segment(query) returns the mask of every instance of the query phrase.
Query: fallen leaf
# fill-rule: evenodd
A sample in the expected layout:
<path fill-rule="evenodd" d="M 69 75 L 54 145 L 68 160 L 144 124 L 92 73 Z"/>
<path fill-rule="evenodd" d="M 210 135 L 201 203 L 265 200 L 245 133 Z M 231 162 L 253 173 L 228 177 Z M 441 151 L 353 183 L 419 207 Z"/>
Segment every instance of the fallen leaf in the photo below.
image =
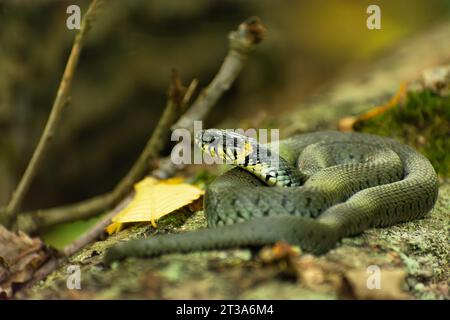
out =
<path fill-rule="evenodd" d="M 159 180 L 151 177 L 147 177 L 135 185 L 135 195 L 128 205 L 112 219 L 113 223 L 106 228 L 107 232 L 111 234 L 120 230 L 124 223 L 143 222 L 149 222 L 156 228 L 156 220 L 174 211 L 190 204 L 199 198 L 204 194 L 203 190 L 190 184 L 184 183 L 182 178 L 176 178 L 165 180 Z"/>
<path fill-rule="evenodd" d="M 49 257 L 49 253 L 42 241 L 38 238 L 31 238 L 26 234 L 22 232 L 11 232 L 0 225 L 0 298 L 12 297 L 18 287 L 24 284 L 32 278 L 34 273 Z"/>

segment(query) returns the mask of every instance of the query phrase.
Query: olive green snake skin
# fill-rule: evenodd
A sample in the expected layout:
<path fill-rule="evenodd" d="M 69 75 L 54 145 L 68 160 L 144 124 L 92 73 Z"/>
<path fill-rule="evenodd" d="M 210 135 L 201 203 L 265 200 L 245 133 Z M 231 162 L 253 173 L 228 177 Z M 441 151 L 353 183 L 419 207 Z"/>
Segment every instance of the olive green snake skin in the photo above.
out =
<path fill-rule="evenodd" d="M 323 253 L 334 247 L 341 238 L 356 235 L 370 228 L 388 226 L 420 218 L 432 209 L 438 196 L 438 183 L 436 173 L 429 161 L 415 150 L 392 139 L 359 133 L 346 133 L 330 131 L 304 134 L 280 141 L 280 154 L 288 166 L 300 171 L 301 186 L 288 187 L 276 186 L 270 187 L 250 172 L 239 167 L 235 167 L 217 178 L 207 189 L 204 202 L 204 210 L 210 228 L 184 233 L 164 235 L 120 244 L 110 249 L 104 259 L 108 262 L 130 256 L 154 256 L 169 253 L 268 245 L 281 240 L 299 246 L 304 250 L 318 254 Z"/>

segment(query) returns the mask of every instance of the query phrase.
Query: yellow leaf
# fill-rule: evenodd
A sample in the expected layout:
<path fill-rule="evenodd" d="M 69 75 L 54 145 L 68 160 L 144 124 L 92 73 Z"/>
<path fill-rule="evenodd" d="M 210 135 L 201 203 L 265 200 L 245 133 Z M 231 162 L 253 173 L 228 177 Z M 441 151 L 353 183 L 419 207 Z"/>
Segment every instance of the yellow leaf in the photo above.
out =
<path fill-rule="evenodd" d="M 110 234 L 120 231 L 123 223 L 138 222 L 150 222 L 156 228 L 155 221 L 161 217 L 168 214 L 189 204 L 198 199 L 205 192 L 199 188 L 189 184 L 184 183 L 182 178 L 174 178 L 160 181 L 154 178 L 148 177 L 135 184 L 135 195 L 133 200 L 111 220 L 114 222 L 105 229 Z"/>

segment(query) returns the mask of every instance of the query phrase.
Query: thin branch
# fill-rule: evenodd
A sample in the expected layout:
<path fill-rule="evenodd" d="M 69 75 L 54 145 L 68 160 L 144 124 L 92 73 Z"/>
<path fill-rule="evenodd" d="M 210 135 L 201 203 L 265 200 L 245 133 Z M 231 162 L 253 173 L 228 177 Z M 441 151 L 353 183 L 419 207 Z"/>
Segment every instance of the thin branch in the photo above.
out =
<path fill-rule="evenodd" d="M 115 195 L 113 191 L 105 194 L 97 196 L 81 202 L 69 205 L 47 209 L 39 210 L 28 212 L 20 213 L 17 218 L 15 229 L 17 229 L 29 233 L 33 233 L 41 229 L 62 223 L 69 222 L 79 219 L 89 218 L 96 214 L 98 214 L 107 209 L 108 206 L 114 202 Z"/>
<path fill-rule="evenodd" d="M 251 17 L 239 25 L 237 30 L 232 32 L 228 35 L 229 43 L 229 50 L 218 72 L 211 82 L 198 97 L 191 107 L 180 119 L 177 123 L 172 126 L 173 130 L 179 128 L 193 130 L 193 121 L 204 119 L 224 93 L 229 89 L 240 73 L 245 65 L 249 54 L 255 47 L 264 38 L 266 31 L 258 17 Z"/>
<path fill-rule="evenodd" d="M 92 227 L 84 234 L 80 237 L 65 247 L 62 251 L 64 256 L 68 257 L 77 252 L 83 248 L 88 244 L 92 242 L 98 238 L 101 234 L 105 232 L 105 228 L 110 225 L 114 216 L 119 212 L 130 202 L 132 197 L 130 195 L 124 199 L 112 210 Z"/>
<path fill-rule="evenodd" d="M 30 288 L 36 283 L 44 279 L 51 273 L 59 267 L 66 259 L 66 257 L 54 257 L 46 262 L 33 274 L 33 278 L 29 281 L 27 283 L 24 288 L 20 289 L 23 290 Z"/>
<path fill-rule="evenodd" d="M 0 214 L 6 226 L 11 226 L 14 222 L 21 205 L 37 172 L 41 167 L 49 146 L 54 136 L 57 127 L 61 119 L 62 114 L 67 102 L 72 81 L 79 59 L 80 54 L 87 34 L 91 26 L 97 8 L 100 1 L 93 0 L 90 5 L 83 19 L 80 30 L 76 36 L 61 80 L 59 86 L 51 111 L 42 135 L 27 167 L 4 212 Z"/>
<path fill-rule="evenodd" d="M 180 85 L 178 78 L 174 75 L 172 80 L 166 107 L 156 127 L 139 157 L 127 174 L 116 186 L 111 192 L 77 203 L 65 206 L 23 213 L 19 214 L 16 228 L 29 233 L 55 225 L 76 220 L 89 218 L 109 209 L 119 203 L 132 190 L 133 186 L 139 179 L 143 177 L 148 170 L 148 160 L 158 157 L 166 142 L 170 131 L 170 127 L 177 119 L 180 113 L 182 107 L 179 103 L 183 101 L 186 89 Z"/>
<path fill-rule="evenodd" d="M 172 130 L 180 128 L 190 130 L 193 134 L 193 122 L 196 120 L 203 120 L 217 103 L 222 96 L 231 86 L 241 72 L 245 65 L 249 55 L 253 51 L 257 44 L 261 42 L 266 34 L 266 30 L 258 17 L 251 17 L 239 25 L 237 30 L 233 31 L 228 35 L 229 43 L 229 50 L 218 72 L 211 82 L 201 93 L 194 102 L 190 109 L 172 126 Z M 152 175 L 161 178 L 166 178 L 171 176 L 183 166 L 181 165 L 176 165 L 171 161 L 170 157 L 161 160 L 159 168 L 153 171 Z"/>
<path fill-rule="evenodd" d="M 184 107 L 188 106 L 189 103 L 194 93 L 197 88 L 198 84 L 198 79 L 194 78 L 196 79 L 193 79 L 187 89 L 185 94 L 183 98 L 182 105 Z"/>

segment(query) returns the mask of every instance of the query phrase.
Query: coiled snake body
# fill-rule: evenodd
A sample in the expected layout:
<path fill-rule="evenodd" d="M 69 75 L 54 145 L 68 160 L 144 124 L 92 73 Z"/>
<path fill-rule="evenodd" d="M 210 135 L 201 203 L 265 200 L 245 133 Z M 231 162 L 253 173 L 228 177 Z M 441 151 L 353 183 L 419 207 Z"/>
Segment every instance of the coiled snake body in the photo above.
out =
<path fill-rule="evenodd" d="M 284 241 L 315 253 L 322 253 L 332 248 L 341 238 L 358 234 L 369 228 L 387 226 L 423 217 L 434 206 L 438 192 L 437 176 L 430 162 L 415 150 L 392 139 L 359 133 L 319 132 L 299 135 L 279 142 L 279 153 L 275 154 L 270 145 L 260 145 L 253 139 L 223 130 L 211 129 L 203 131 L 196 136 L 197 143 L 203 150 L 232 162 L 236 167 L 219 176 L 208 188 L 205 195 L 204 209 L 209 228 L 186 233 L 164 235 L 117 245 L 108 251 L 105 260 L 110 261 L 130 256 L 151 256 L 174 252 L 183 252 L 231 248 L 243 246 L 259 246 Z M 276 166 L 269 159 L 278 159 Z"/>

